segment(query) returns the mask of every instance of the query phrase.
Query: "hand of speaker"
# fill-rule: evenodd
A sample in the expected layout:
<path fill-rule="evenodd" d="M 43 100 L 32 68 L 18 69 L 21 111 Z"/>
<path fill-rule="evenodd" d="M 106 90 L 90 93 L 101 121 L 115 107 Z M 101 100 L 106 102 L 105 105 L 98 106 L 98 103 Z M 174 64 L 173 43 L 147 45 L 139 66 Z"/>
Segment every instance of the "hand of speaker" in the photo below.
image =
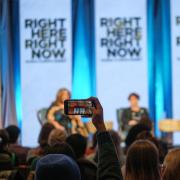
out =
<path fill-rule="evenodd" d="M 130 120 L 128 123 L 128 125 L 133 126 L 137 124 L 137 121 L 135 120 Z"/>

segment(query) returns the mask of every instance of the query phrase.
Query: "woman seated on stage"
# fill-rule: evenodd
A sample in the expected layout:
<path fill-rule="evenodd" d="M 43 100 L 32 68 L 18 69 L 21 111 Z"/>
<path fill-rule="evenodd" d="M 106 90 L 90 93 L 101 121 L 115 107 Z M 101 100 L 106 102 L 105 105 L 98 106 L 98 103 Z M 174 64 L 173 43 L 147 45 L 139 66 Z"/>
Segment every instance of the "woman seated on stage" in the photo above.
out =
<path fill-rule="evenodd" d="M 68 116 L 64 114 L 64 101 L 69 99 L 71 98 L 71 94 L 69 90 L 65 88 L 63 88 L 59 90 L 57 94 L 56 99 L 52 104 L 49 109 L 47 113 L 47 118 L 49 122 L 53 124 L 55 128 L 63 130 L 66 130 L 68 134 L 80 133 L 82 135 L 87 136 L 87 132 L 82 121 L 80 116 Z"/>
<path fill-rule="evenodd" d="M 122 127 L 123 125 L 122 129 L 126 131 L 127 131 L 133 126 L 139 123 L 141 121 L 139 120 L 145 119 L 149 120 L 149 115 L 147 109 L 139 106 L 140 95 L 139 97 L 139 95 L 135 93 L 131 93 L 128 98 L 130 105 L 130 107 L 124 109 L 122 116 Z"/>

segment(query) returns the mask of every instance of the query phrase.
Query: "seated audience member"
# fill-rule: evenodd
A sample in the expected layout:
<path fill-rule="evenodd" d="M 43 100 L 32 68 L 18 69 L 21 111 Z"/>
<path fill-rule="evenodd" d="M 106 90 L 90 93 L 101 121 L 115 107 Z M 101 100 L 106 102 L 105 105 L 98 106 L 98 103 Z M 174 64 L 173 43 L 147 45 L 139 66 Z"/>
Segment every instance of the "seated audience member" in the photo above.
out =
<path fill-rule="evenodd" d="M 119 160 L 120 158 L 121 166 L 125 163 L 125 157 L 123 151 L 121 147 L 121 139 L 119 135 L 116 131 L 112 130 L 109 131 L 109 132 L 112 138 L 112 140 L 115 146 L 117 151 L 118 156 Z"/>
<path fill-rule="evenodd" d="M 81 180 L 81 177 L 79 168 L 76 162 L 71 158 L 63 154 L 50 154 L 43 157 L 37 162 L 35 180 L 75 180 Z"/>
<path fill-rule="evenodd" d="M 140 95 L 139 97 L 139 95 L 135 93 L 131 93 L 128 98 L 130 105 L 130 107 L 129 108 L 125 108 L 122 115 L 122 129 L 123 131 L 127 131 L 133 126 L 139 123 L 139 121 L 143 118 L 149 119 L 149 115 L 147 109 L 139 106 Z"/>
<path fill-rule="evenodd" d="M 134 126 L 129 130 L 129 131 L 127 136 L 125 140 L 126 147 L 126 151 L 130 145 L 136 140 L 138 134 L 142 133 L 140 132 L 146 131 L 151 132 L 151 131 L 150 127 L 144 124 L 138 124 Z"/>
<path fill-rule="evenodd" d="M 28 152 L 28 156 L 27 159 L 28 163 L 31 163 L 34 158 L 39 157 L 43 155 L 44 155 L 44 151 L 45 149 L 48 145 L 48 138 L 50 133 L 54 128 L 55 127 L 51 124 L 49 123 L 47 123 L 43 125 L 40 132 L 38 139 L 39 146 L 33 149 L 32 149 Z"/>
<path fill-rule="evenodd" d="M 72 134 L 74 135 L 70 135 L 66 140 L 67 143 L 71 146 L 75 153 L 77 159 L 83 158 L 85 154 L 87 146 L 87 138 L 79 134 Z"/>
<path fill-rule="evenodd" d="M 66 142 L 71 146 L 75 153 L 77 160 L 78 163 L 80 168 L 82 180 L 91 180 L 96 179 L 97 165 L 91 161 L 86 158 L 85 155 L 87 147 L 87 138 L 82 136 L 83 135 L 77 134 L 72 134 L 74 135 L 70 135 L 67 139 Z"/>
<path fill-rule="evenodd" d="M 64 142 L 60 142 L 62 143 L 55 144 L 51 146 L 46 147 L 44 151 L 44 156 L 48 154 L 63 154 L 68 156 L 75 160 L 76 160 L 76 157 L 74 152 L 70 145 Z M 41 157 L 38 157 L 32 161 L 31 166 L 30 168 L 32 172 L 35 170 L 36 165 L 40 158 Z"/>
<path fill-rule="evenodd" d="M 71 146 L 67 143 L 65 142 L 60 142 L 62 143 L 58 143 L 48 147 L 45 149 L 45 155 L 50 154 L 62 154 L 66 155 L 70 157 L 76 161 L 77 159 L 74 151 Z"/>
<path fill-rule="evenodd" d="M 180 148 L 176 148 L 178 149 L 172 149 L 166 156 L 164 161 L 164 165 L 163 180 L 179 180 L 180 178 Z"/>
<path fill-rule="evenodd" d="M 3 170 L 8 170 L 13 168 L 15 163 L 15 156 L 11 153 L 10 153 L 8 149 L 9 141 L 9 137 L 7 131 L 5 129 L 1 129 L 0 132 L 0 171 Z"/>
<path fill-rule="evenodd" d="M 153 122 L 149 119 L 145 117 L 143 117 L 139 122 L 139 124 L 142 124 L 148 127 L 149 127 L 149 129 L 153 130 L 154 129 L 153 124 Z"/>
<path fill-rule="evenodd" d="M 164 149 L 158 139 L 151 134 L 151 133 L 147 131 L 145 131 L 141 132 L 140 134 L 138 134 L 136 139 L 139 140 L 148 140 L 152 142 L 157 148 L 159 152 L 159 158 L 160 164 L 163 164 L 164 159 L 166 155 L 167 154 L 166 149 Z"/>
<path fill-rule="evenodd" d="M 50 146 L 52 146 L 59 143 L 65 142 L 66 138 L 67 138 L 67 134 L 65 130 L 55 129 L 53 129 L 49 135 L 48 140 L 49 147 Z"/>
<path fill-rule="evenodd" d="M 15 161 L 15 154 L 11 153 L 8 149 L 9 141 L 9 137 L 7 131 L 4 129 L 0 129 L 0 179 L 5 180 L 24 180 L 24 179 L 21 174 L 20 174 L 18 170 L 14 169 L 16 167 L 14 166 L 16 162 Z"/>
<path fill-rule="evenodd" d="M 6 130 L 8 132 L 9 138 L 9 151 L 13 153 L 15 153 L 19 165 L 21 164 L 25 164 L 26 162 L 26 160 L 27 154 L 30 149 L 31 148 L 24 147 L 18 144 L 18 139 L 20 134 L 20 130 L 17 126 L 13 125 L 11 125 L 7 127 Z"/>
<path fill-rule="evenodd" d="M 159 161 L 159 157 L 158 150 L 154 144 L 149 141 L 145 140 L 136 140 L 129 148 L 127 154 L 127 156 L 124 175 L 124 179 L 127 180 L 161 180 L 161 171 Z"/>
<path fill-rule="evenodd" d="M 115 146 L 118 157 L 120 159 L 121 165 L 122 166 L 125 162 L 125 157 L 123 152 L 121 148 L 121 139 L 118 133 L 117 132 L 113 130 L 110 130 L 108 131 L 111 136 L 113 142 Z M 98 163 L 98 151 L 96 151 L 96 155 L 95 155 L 93 160 L 97 163 Z M 96 140 L 95 141 L 96 143 Z"/>
<path fill-rule="evenodd" d="M 106 129 L 103 118 L 103 110 L 97 98 L 90 98 L 90 99 L 96 107 L 93 110 L 93 116 L 92 121 L 97 130 L 97 134 L 98 150 L 99 151 L 97 177 L 98 180 L 122 180 L 122 175 L 120 169 L 120 162 L 119 162 L 115 147 L 109 133 Z M 50 180 L 54 179 L 69 180 L 77 180 L 81 179 L 80 172 L 79 168 L 76 163 L 73 159 L 65 155 L 59 154 L 49 154 L 38 161 L 36 168 L 36 180 Z"/>

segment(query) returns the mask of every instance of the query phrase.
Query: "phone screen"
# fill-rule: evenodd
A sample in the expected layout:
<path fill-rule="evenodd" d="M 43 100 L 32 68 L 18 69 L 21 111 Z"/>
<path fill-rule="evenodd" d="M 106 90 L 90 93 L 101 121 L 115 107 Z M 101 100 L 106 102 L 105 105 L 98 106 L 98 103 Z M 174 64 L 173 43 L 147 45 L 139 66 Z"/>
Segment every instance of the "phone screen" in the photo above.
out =
<path fill-rule="evenodd" d="M 86 117 L 91 117 L 93 113 L 92 108 L 93 106 L 92 101 L 88 100 L 66 100 L 64 103 L 65 110 L 65 114 L 68 115 L 80 115 Z"/>

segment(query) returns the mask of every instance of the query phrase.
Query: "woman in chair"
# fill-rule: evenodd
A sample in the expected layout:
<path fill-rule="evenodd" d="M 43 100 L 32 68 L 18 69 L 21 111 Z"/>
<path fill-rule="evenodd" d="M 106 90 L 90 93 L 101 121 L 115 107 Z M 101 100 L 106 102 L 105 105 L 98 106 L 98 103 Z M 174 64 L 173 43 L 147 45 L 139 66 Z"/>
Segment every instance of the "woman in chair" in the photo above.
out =
<path fill-rule="evenodd" d="M 139 104 L 140 97 L 139 95 L 135 93 L 131 93 L 128 97 L 129 103 L 130 103 L 130 107 L 124 109 L 122 116 L 122 129 L 125 131 L 129 131 L 129 129 L 133 126 L 137 124 L 142 120 L 146 119 L 149 120 L 149 115 L 147 109 L 143 107 L 140 107 Z"/>
<path fill-rule="evenodd" d="M 57 94 L 56 99 L 52 104 L 49 109 L 47 113 L 47 118 L 49 122 L 53 124 L 55 128 L 63 130 L 66 130 L 68 134 L 80 133 L 81 134 L 85 136 L 87 136 L 87 132 L 84 127 L 84 125 L 81 120 L 81 117 L 79 116 L 68 116 L 64 114 L 64 102 L 65 100 L 69 100 L 71 98 L 71 94 L 69 90 L 65 88 L 63 88 L 59 90 Z"/>

